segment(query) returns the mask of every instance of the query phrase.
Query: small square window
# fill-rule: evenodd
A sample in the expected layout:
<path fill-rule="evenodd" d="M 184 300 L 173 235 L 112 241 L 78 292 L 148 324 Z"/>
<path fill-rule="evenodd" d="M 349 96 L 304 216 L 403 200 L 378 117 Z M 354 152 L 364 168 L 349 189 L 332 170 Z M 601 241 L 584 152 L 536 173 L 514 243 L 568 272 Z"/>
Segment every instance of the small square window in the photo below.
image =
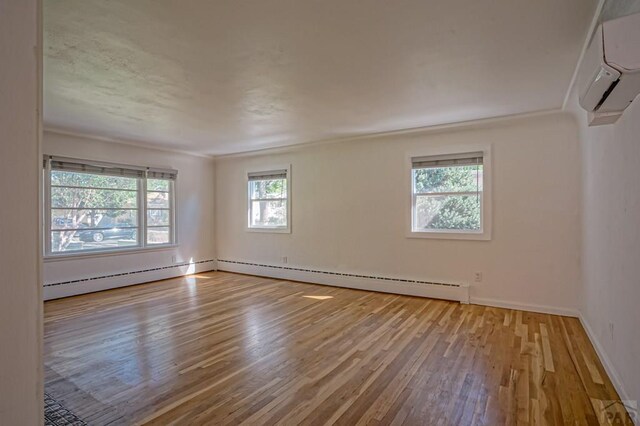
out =
<path fill-rule="evenodd" d="M 411 236 L 438 238 L 481 239 L 489 239 L 487 221 L 488 210 L 485 205 L 486 165 L 484 151 L 442 155 L 411 157 L 411 183 L 412 187 L 411 208 Z"/>
<path fill-rule="evenodd" d="M 289 172 L 289 168 L 269 171 L 248 173 L 248 230 L 280 232 L 290 232 L 290 210 L 289 197 L 290 191 Z"/>

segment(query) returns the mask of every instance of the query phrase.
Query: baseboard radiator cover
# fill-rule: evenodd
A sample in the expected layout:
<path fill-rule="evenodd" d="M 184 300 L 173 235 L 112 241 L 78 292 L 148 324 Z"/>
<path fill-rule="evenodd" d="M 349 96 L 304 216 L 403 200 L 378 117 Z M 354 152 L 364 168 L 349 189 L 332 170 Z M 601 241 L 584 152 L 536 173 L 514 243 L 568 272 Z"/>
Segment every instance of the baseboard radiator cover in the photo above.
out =
<path fill-rule="evenodd" d="M 321 270 L 307 268 L 277 265 L 222 259 L 217 259 L 217 270 L 261 276 L 319 284 L 365 290 L 457 301 L 465 304 L 469 303 L 469 285 L 465 283 L 442 282 L 368 275 Z"/>
<path fill-rule="evenodd" d="M 43 300 L 49 300 L 121 287 L 187 275 L 216 269 L 216 259 L 208 259 L 198 261 L 160 266 L 131 271 L 121 272 L 57 282 L 45 283 L 43 286 Z"/>

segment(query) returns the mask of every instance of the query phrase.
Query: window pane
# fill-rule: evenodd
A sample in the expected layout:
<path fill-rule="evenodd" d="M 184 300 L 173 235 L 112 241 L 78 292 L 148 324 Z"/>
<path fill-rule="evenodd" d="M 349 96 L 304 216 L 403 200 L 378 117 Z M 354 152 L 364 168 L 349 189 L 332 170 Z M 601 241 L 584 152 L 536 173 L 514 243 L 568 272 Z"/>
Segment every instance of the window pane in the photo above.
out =
<path fill-rule="evenodd" d="M 281 198 L 287 198 L 287 179 L 276 179 L 274 180 L 268 180 L 250 181 L 250 195 L 251 199 L 258 199 Z"/>
<path fill-rule="evenodd" d="M 483 165 L 476 166 L 463 166 L 441 167 L 418 169 L 413 169 L 415 192 L 419 193 L 432 192 L 474 192 L 478 190 L 482 191 L 483 177 Z"/>
<path fill-rule="evenodd" d="M 170 243 L 170 227 L 147 227 L 147 244 L 166 244 Z"/>
<path fill-rule="evenodd" d="M 137 191 L 129 191 L 81 188 L 67 188 L 51 187 L 51 206 L 54 208 L 94 208 L 98 209 L 103 208 L 137 208 Z"/>
<path fill-rule="evenodd" d="M 137 217 L 138 213 L 138 179 L 122 177 L 60 171 L 51 171 L 51 252 L 81 251 L 135 246 L 139 246 Z"/>
<path fill-rule="evenodd" d="M 105 249 L 112 249 L 124 247 L 132 247 L 138 245 L 137 228 L 115 228 L 106 230 L 91 230 L 51 231 L 51 249 L 53 253 L 59 253 L 67 251 L 75 251 Z"/>
<path fill-rule="evenodd" d="M 163 192 L 153 192 L 147 191 L 147 207 L 151 209 L 156 208 L 169 208 L 169 193 Z"/>
<path fill-rule="evenodd" d="M 82 209 L 51 209 L 51 230 L 86 228 L 101 228 L 124 227 L 136 227 L 138 210 L 102 210 L 98 209 L 94 210 Z"/>
<path fill-rule="evenodd" d="M 170 185 L 169 187 L 170 182 L 169 180 L 153 179 L 147 179 L 147 190 L 150 191 L 163 191 L 168 192 L 170 187 Z"/>
<path fill-rule="evenodd" d="M 481 227 L 481 207 L 482 197 L 474 195 L 451 195 L 447 196 L 416 196 L 416 200 L 414 226 L 414 231 L 429 230 L 464 230 L 479 231 Z"/>
<path fill-rule="evenodd" d="M 251 227 L 287 227 L 287 203 L 286 199 L 281 201 L 251 201 L 250 224 Z"/>
<path fill-rule="evenodd" d="M 52 185 L 105 188 L 124 189 L 137 190 L 137 179 L 124 177 L 106 176 L 92 174 L 71 172 L 59 171 L 51 171 L 51 183 Z"/>
<path fill-rule="evenodd" d="M 147 222 L 148 226 L 170 226 L 170 214 L 169 210 L 147 210 Z"/>
<path fill-rule="evenodd" d="M 172 242 L 171 221 L 170 200 L 172 188 L 170 181 L 161 179 L 147 179 L 147 244 L 151 245 L 160 244 L 168 244 Z"/>

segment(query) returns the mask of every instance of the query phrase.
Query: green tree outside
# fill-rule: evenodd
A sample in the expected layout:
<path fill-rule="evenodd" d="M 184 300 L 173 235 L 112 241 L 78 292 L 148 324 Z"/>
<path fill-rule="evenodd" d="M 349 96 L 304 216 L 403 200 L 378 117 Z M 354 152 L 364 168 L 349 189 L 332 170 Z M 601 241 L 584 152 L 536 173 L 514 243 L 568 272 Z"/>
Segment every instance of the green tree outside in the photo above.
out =
<path fill-rule="evenodd" d="M 475 230 L 481 229 L 481 206 L 480 197 L 473 195 L 416 196 L 416 228 L 421 229 Z M 416 192 L 435 193 L 475 192 L 482 189 L 482 165 L 445 167 L 414 169 L 414 183 Z"/>
<path fill-rule="evenodd" d="M 60 171 L 52 171 L 51 176 L 52 244 L 51 248 L 53 252 L 64 251 L 72 242 L 78 231 L 76 229 L 86 227 L 94 228 L 102 226 L 106 223 L 130 226 L 137 226 L 137 211 L 138 207 L 137 188 L 137 179 L 124 177 L 110 176 Z"/>
<path fill-rule="evenodd" d="M 272 226 L 280 226 L 286 222 L 286 202 L 275 200 L 273 201 L 265 201 L 253 202 L 258 204 L 258 216 L 255 221 L 261 225 Z M 251 182 L 251 199 L 276 199 L 287 198 L 287 179 L 273 179 L 271 180 L 257 180 Z"/>

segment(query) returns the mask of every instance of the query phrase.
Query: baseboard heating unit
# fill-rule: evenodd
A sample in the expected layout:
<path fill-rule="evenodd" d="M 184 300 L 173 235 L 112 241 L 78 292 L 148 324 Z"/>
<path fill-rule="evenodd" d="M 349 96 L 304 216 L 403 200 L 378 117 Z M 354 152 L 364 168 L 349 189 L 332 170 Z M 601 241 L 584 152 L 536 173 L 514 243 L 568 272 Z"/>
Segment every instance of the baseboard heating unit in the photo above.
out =
<path fill-rule="evenodd" d="M 216 263 L 215 259 L 211 259 L 160 266 L 138 270 L 114 273 L 106 275 L 88 277 L 60 282 L 44 283 L 43 296 L 44 300 L 48 300 L 120 287 L 177 277 L 216 269 Z"/>
<path fill-rule="evenodd" d="M 293 267 L 231 260 L 218 259 L 217 264 L 220 271 L 232 272 L 326 285 L 364 290 L 458 301 L 465 304 L 469 304 L 469 285 L 465 283 L 455 283 L 377 276 Z"/>

